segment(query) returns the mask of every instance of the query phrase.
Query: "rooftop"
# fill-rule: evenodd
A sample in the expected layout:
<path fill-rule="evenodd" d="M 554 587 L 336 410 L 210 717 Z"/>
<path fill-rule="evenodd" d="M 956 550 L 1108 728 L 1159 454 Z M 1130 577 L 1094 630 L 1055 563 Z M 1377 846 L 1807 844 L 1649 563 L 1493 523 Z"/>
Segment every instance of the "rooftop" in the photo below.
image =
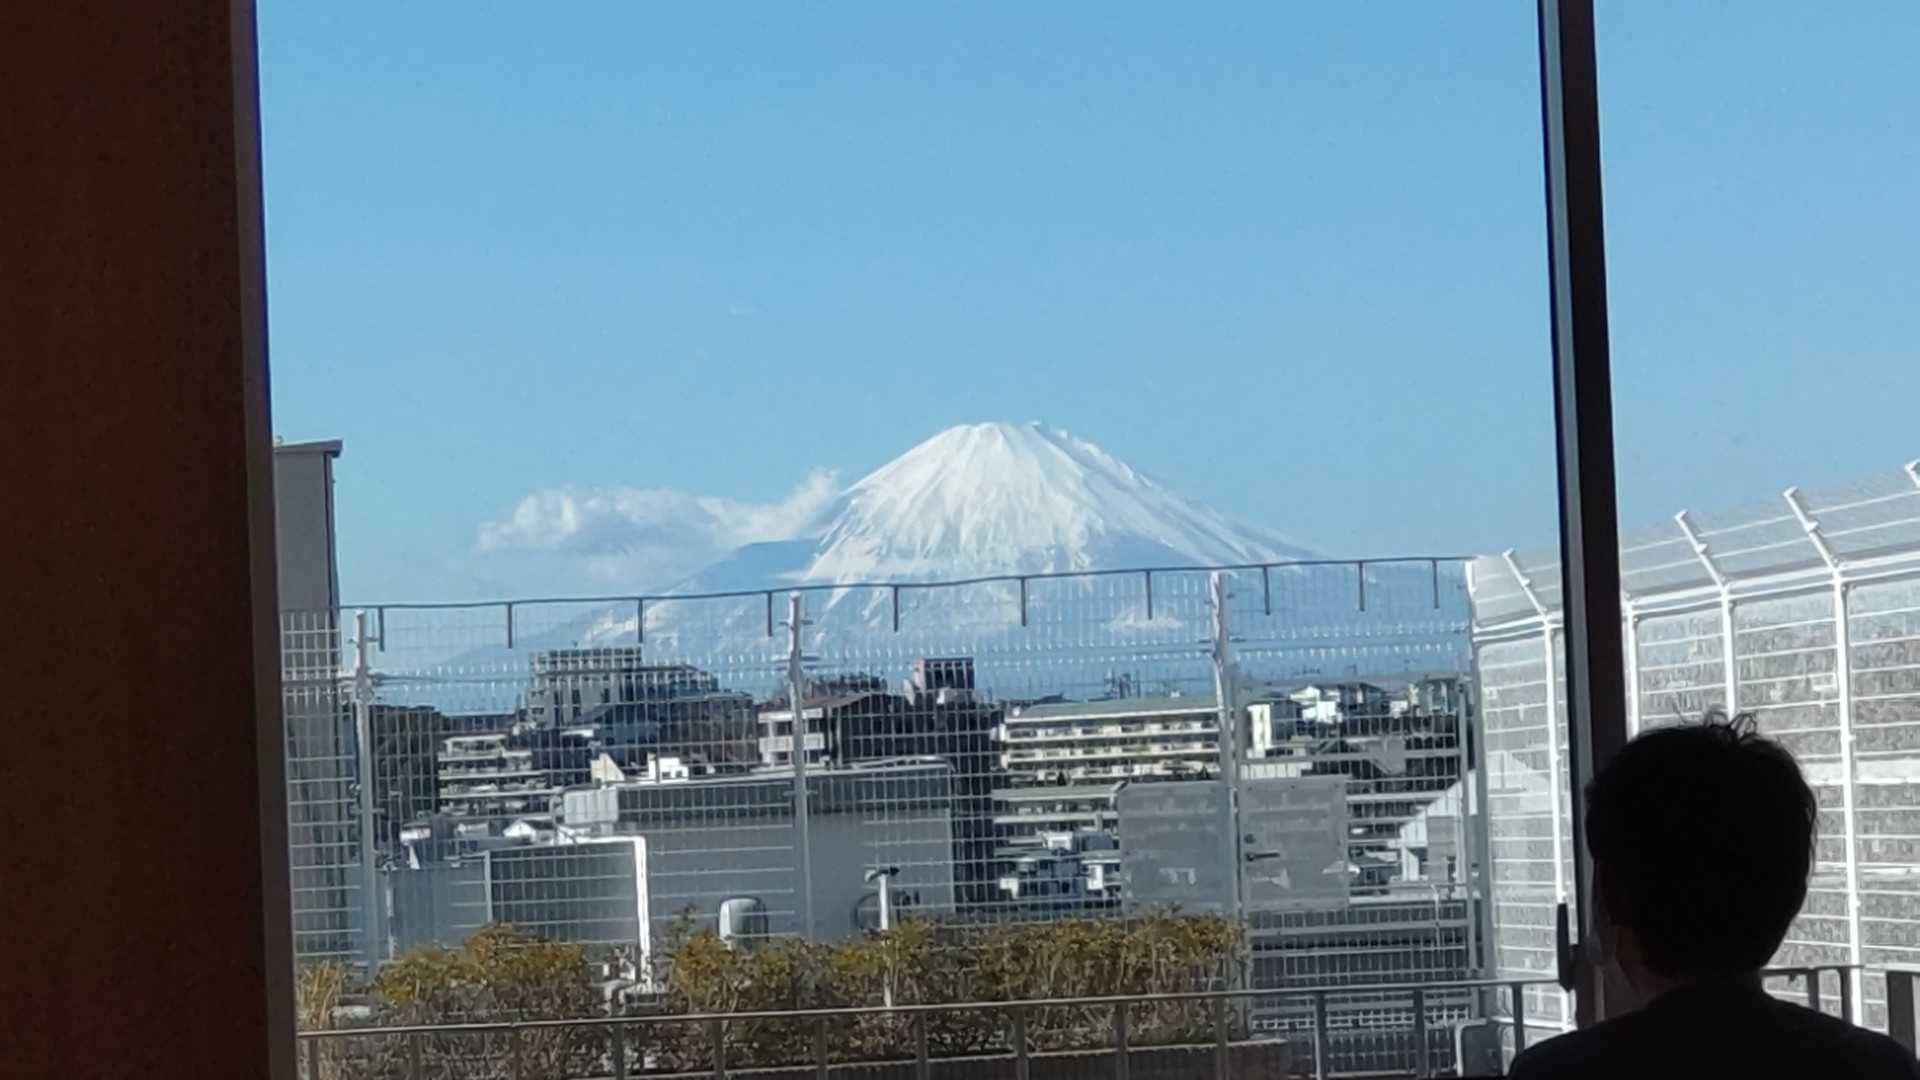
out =
<path fill-rule="evenodd" d="M 1117 782 L 1106 786 L 1094 784 L 997 788 L 992 792 L 995 802 L 1034 802 L 1111 800 L 1122 785 Z"/>
<path fill-rule="evenodd" d="M 1029 721 L 1110 718 L 1179 714 L 1210 714 L 1216 711 L 1215 696 L 1210 694 L 1144 696 L 1098 701 L 1035 705 L 1016 708 L 1007 719 Z"/>

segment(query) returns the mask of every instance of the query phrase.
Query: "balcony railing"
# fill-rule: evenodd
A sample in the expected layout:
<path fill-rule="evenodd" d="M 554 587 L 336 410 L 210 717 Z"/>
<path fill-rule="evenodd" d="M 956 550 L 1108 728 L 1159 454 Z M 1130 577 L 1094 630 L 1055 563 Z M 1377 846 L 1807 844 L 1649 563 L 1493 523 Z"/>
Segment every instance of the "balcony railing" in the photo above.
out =
<path fill-rule="evenodd" d="M 570 1080 L 623 1080 L 654 1075 L 763 1076 L 882 1076 L 929 1080 L 933 1077 L 1031 1080 L 1037 1063 L 1047 1073 L 1072 1061 L 1091 1077 L 1105 1058 L 1116 1080 L 1162 1072 L 1221 1080 L 1247 1073 L 1286 1077 L 1498 1075 L 1504 1047 L 1523 1047 L 1554 1032 L 1527 1011 L 1527 990 L 1556 988 L 1549 979 L 1485 980 L 1197 992 L 1158 995 L 692 1014 L 657 1013 L 614 1017 L 304 1031 L 299 1037 L 301 1080 L 541 1077 Z M 833 1033 L 863 1024 L 898 1029 L 900 1051 L 892 1056 L 849 1055 L 835 1047 Z M 1917 972 L 1887 972 L 1893 1034 L 1913 1049 Z M 1093 1024 L 1100 1038 L 1068 1048 L 1045 1044 L 1033 1035 L 1049 1016 Z M 1834 971 L 1845 988 L 1847 965 L 1769 970 L 1769 979 L 1803 984 L 1808 1006 L 1821 1009 L 1821 974 Z M 680 1043 L 681 1059 L 664 1069 L 648 1062 L 665 1029 L 700 1033 Z M 958 1053 L 936 1052 L 936 1033 L 972 1030 L 978 1044 Z M 777 1044 L 792 1051 L 780 1060 L 737 1061 L 734 1056 L 750 1044 L 761 1049 Z M 1139 1018 L 1165 1018 L 1178 1015 L 1171 1041 L 1143 1033 Z M 1356 1012 L 1406 1018 L 1401 1023 L 1361 1023 Z M 1842 1018 L 1853 1020 L 1854 1004 L 1843 988 L 1838 1004 Z M 683 1059 L 689 1045 L 699 1055 L 696 1068 Z"/>

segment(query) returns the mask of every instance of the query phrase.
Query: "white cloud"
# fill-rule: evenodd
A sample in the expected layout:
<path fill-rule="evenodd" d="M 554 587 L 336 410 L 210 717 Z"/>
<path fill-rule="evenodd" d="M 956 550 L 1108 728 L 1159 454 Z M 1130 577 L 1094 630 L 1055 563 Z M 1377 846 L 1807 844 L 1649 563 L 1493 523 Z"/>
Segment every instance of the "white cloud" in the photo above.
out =
<path fill-rule="evenodd" d="M 784 498 L 770 503 L 754 503 L 713 496 L 698 496 L 671 489 L 608 488 L 582 489 L 567 487 L 540 490 L 522 497 L 506 517 L 479 525 L 475 548 L 482 556 L 515 552 L 548 552 L 577 558 L 594 578 L 638 588 L 663 587 L 746 544 L 795 538 L 840 491 L 836 473 L 816 468 Z"/>

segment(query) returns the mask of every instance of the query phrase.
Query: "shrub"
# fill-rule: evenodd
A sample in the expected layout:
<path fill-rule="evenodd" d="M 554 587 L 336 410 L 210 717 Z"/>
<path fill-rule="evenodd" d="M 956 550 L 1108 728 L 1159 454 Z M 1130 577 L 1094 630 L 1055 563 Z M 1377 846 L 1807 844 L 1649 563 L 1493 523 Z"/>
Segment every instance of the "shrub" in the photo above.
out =
<path fill-rule="evenodd" d="M 457 950 L 433 946 L 416 948 L 382 967 L 370 988 L 381 1026 L 403 1026 L 589 1017 L 596 1011 L 590 969 L 583 946 L 546 941 L 511 927 L 496 924 L 481 928 Z M 518 1035 L 519 1074 L 513 1071 L 515 1048 L 504 1034 L 450 1033 L 423 1037 L 419 1051 L 428 1072 L 485 1080 L 556 1080 L 590 1073 L 603 1055 L 605 1032 L 587 1028 L 532 1028 Z M 402 1076 L 409 1048 L 401 1044 L 367 1049 L 364 1077 Z"/>
<path fill-rule="evenodd" d="M 1225 985 L 1241 941 L 1240 931 L 1225 919 L 1164 913 L 1131 920 L 1061 921 L 1027 925 L 950 928 L 912 919 L 889 932 L 830 946 L 779 939 L 752 949 L 733 949 L 709 931 L 683 938 L 663 967 L 663 1003 L 668 1013 L 697 1014 L 876 1005 L 890 982 L 897 1005 L 984 1002 L 1176 993 Z M 728 1060 L 735 1065 L 779 1065 L 811 1061 L 814 1023 L 743 1018 L 724 1024 Z M 909 1014 L 875 1013 L 823 1022 L 835 1059 L 882 1060 L 914 1054 L 914 1023 Z M 1105 1046 L 1111 1037 L 1111 1009 L 1099 1006 L 1057 1006 L 1029 1009 L 1026 1020 L 1029 1043 L 1037 1050 Z M 1004 1039 L 1008 1014 L 993 1009 L 934 1013 L 927 1018 L 929 1052 L 941 1056 L 983 1051 Z M 1157 1002 L 1134 1006 L 1129 1027 L 1136 1045 L 1211 1039 L 1211 1012 L 1201 1004 Z M 705 1068 L 711 1052 L 709 1032 L 678 1028 L 661 1040 L 662 1063 L 675 1068 Z"/>

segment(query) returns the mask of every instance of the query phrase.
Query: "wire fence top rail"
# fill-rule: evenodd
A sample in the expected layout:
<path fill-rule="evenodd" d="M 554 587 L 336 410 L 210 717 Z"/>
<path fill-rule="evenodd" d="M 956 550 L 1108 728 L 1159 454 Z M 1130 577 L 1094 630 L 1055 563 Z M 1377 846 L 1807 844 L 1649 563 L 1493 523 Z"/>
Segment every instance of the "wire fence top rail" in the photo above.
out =
<path fill-rule="evenodd" d="M 853 1016 L 1113 1007 L 1124 1005 L 1286 998 L 1313 999 L 1323 997 L 1421 992 L 1426 993 L 1559 986 L 1554 978 L 1489 978 L 1482 979 L 1392 983 L 1349 986 L 1211 990 L 1048 999 L 850 1006 L 707 1013 L 639 1013 L 635 1015 L 493 1021 L 383 1027 L 339 1028 L 299 1032 L 302 1038 L 357 1038 L 439 1033 L 482 1033 L 521 1029 L 825 1019 Z M 1843 969 L 1846 965 L 1832 965 L 1816 968 L 1794 968 L 1769 971 L 1768 976 L 1801 976 L 1808 972 Z"/>
<path fill-rule="evenodd" d="M 1787 488 L 1775 499 L 1727 509 L 1680 509 L 1664 523 L 1621 531 L 1619 544 L 1622 592 L 1629 602 L 1694 594 L 1710 597 L 1720 589 L 1828 574 L 1831 563 L 1858 573 L 1905 572 L 1920 559 L 1920 460 L 1849 483 L 1816 489 Z M 1561 611 L 1561 570 L 1558 547 L 1537 547 L 1475 557 L 1468 565 L 1477 626 L 1484 627 Z"/>
<path fill-rule="evenodd" d="M 394 601 L 282 612 L 290 680 L 309 682 L 350 672 L 353 613 L 365 614 L 383 702 L 396 703 L 405 683 L 477 684 L 466 691 L 407 690 L 414 701 L 468 712 L 508 708 L 511 693 L 482 694 L 480 684 L 528 675 L 550 655 L 577 666 L 590 653 L 645 649 L 649 663 L 684 662 L 729 678 L 733 686 L 762 690 L 784 668 L 776 648 L 791 617 L 782 598 L 803 599 L 802 635 L 809 662 L 859 666 L 896 683 L 916 657 L 977 657 L 982 691 L 1019 697 L 1061 692 L 1095 697 L 1108 676 L 1200 658 L 1210 614 L 1209 579 L 1222 576 L 1249 676 L 1399 676 L 1417 669 L 1463 671 L 1470 618 L 1466 556 L 1424 554 L 1354 559 L 1326 559 L 995 574 L 940 580 L 802 582 L 720 591 L 517 597 L 480 601 Z M 1152 677 L 1204 683 L 1203 673 L 1168 668 Z M 1049 684 L 1035 665 L 1057 667 Z"/>
<path fill-rule="evenodd" d="M 1194 574 L 1214 571 L 1245 572 L 1326 567 L 1353 567 L 1364 570 L 1367 566 L 1438 564 L 1467 564 L 1477 557 L 1470 555 L 1409 555 L 1372 558 L 1312 559 L 1225 564 L 1194 564 L 996 574 L 959 578 L 806 582 L 731 590 L 695 592 L 620 593 L 599 595 L 508 597 L 468 601 L 392 601 L 340 604 L 340 610 L 449 610 L 502 607 L 507 605 L 598 604 L 739 599 L 845 590 L 924 590 L 994 584 L 1152 575 Z"/>

